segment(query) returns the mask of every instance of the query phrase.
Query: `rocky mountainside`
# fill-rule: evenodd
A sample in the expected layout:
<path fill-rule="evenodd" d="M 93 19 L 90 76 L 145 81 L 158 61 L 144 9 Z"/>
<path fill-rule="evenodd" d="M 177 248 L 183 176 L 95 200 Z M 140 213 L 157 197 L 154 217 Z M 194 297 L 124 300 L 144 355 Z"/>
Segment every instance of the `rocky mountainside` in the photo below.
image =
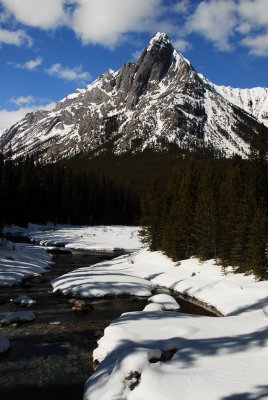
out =
<path fill-rule="evenodd" d="M 245 157 L 249 154 L 251 137 L 260 129 L 260 122 L 266 119 L 267 89 L 263 89 L 266 94 L 266 100 L 262 100 L 260 107 L 256 105 L 257 94 L 261 97 L 261 93 L 256 94 L 252 103 L 236 89 L 217 87 L 196 72 L 189 62 L 174 49 L 167 34 L 157 33 L 151 40 L 138 61 L 126 63 L 116 72 L 109 70 L 84 89 L 80 89 L 58 102 L 53 111 L 39 111 L 25 115 L 24 119 L 5 131 L 0 138 L 0 147 L 5 151 L 11 147 L 16 156 L 36 152 L 46 160 L 58 156 L 69 157 L 80 151 L 85 151 L 94 156 L 108 150 L 120 154 L 127 151 L 138 152 L 148 148 L 156 150 L 167 149 L 174 146 L 193 148 L 210 145 L 222 151 L 228 156 L 235 153 Z"/>
<path fill-rule="evenodd" d="M 220 94 L 232 103 L 237 106 L 241 108 L 248 113 L 255 117 L 258 121 L 263 123 L 264 125 L 268 126 L 268 88 L 259 87 L 248 89 L 235 88 L 228 86 L 219 86 L 211 82 L 201 74 L 199 75 L 203 81 L 212 87 Z"/>

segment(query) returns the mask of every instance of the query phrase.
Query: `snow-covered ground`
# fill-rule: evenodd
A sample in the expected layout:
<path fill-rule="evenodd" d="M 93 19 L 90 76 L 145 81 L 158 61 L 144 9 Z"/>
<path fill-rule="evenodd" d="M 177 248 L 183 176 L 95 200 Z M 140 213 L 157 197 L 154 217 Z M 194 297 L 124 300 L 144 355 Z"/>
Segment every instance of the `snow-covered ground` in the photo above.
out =
<path fill-rule="evenodd" d="M 149 291 L 159 285 L 191 296 L 214 307 L 224 315 L 235 315 L 248 314 L 248 317 L 262 315 L 268 306 L 268 281 L 257 282 L 253 275 L 234 274 L 231 267 L 224 270 L 212 260 L 201 262 L 195 258 L 181 261 L 179 265 L 171 260 L 160 252 L 151 252 L 145 249 L 141 249 L 130 256 L 126 255 L 88 267 L 75 270 L 58 278 L 52 282 L 53 288 L 67 294 L 71 294 L 80 297 L 92 297 L 95 293 L 99 296 L 114 293 L 120 293 L 139 294 L 133 289 L 135 281 L 134 277 L 142 278 L 141 292 L 146 287 L 147 293 L 142 295 L 150 295 Z"/>
<path fill-rule="evenodd" d="M 144 249 L 132 256 L 130 264 L 126 256 L 120 257 L 122 269 L 127 268 L 129 273 L 134 273 L 150 281 L 155 285 L 165 286 L 188 294 L 219 309 L 226 317 L 217 318 L 194 316 L 164 311 L 159 311 L 159 307 L 145 307 L 145 311 L 124 314 L 105 329 L 103 338 L 98 341 L 98 346 L 93 355 L 100 363 L 94 375 L 87 381 L 84 400 L 102 399 L 151 400 L 189 400 L 204 399 L 209 400 L 268 399 L 267 367 L 268 363 L 268 282 L 257 282 L 253 276 L 245 276 L 241 274 L 233 274 L 231 267 L 224 271 L 212 261 L 200 262 L 196 259 L 184 260 L 178 265 L 159 252 L 149 252 Z M 171 351 L 171 360 L 162 361 L 161 355 Z M 118 259 L 110 261 L 112 267 Z"/>
<path fill-rule="evenodd" d="M 158 294 L 148 298 L 149 304 L 145 306 L 144 310 L 142 311 L 175 311 L 179 309 L 180 307 L 176 300 L 171 296 L 167 294 Z"/>
<path fill-rule="evenodd" d="M 27 229 L 15 226 L 6 227 L 3 233 L 22 234 L 31 237 L 33 241 L 37 242 L 45 246 L 63 246 L 67 248 L 78 249 L 104 251 L 111 251 L 122 250 L 133 251 L 139 249 L 141 246 L 138 236 L 139 227 L 119 226 L 66 226 L 59 225 L 57 228 L 52 224 L 44 226 L 29 224 Z"/>
<path fill-rule="evenodd" d="M 253 321 L 244 316 L 218 318 L 193 316 L 171 312 L 143 312 L 124 313 L 105 330 L 104 335 L 98 342 L 98 347 L 94 353 L 94 358 L 101 361 L 93 376 L 87 381 L 84 400 L 109 400 L 113 399 L 142 400 L 194 400 L 198 399 L 211 400 L 247 400 L 268 399 L 267 367 L 268 357 L 268 349 L 267 318 L 258 318 Z M 175 355 L 169 360 L 160 362 L 162 353 L 171 351 Z"/>
<path fill-rule="evenodd" d="M 49 244 L 55 244 L 55 241 L 67 243 L 69 247 L 78 246 L 85 248 L 104 248 L 103 243 L 110 249 L 117 247 L 124 248 L 123 244 L 136 239 L 136 247 L 131 243 L 126 249 L 140 248 L 130 256 L 126 255 L 86 268 L 79 269 L 56 279 L 53 283 L 54 290 L 58 290 L 78 296 L 87 296 L 92 294 L 93 286 L 100 296 L 111 292 L 109 284 L 120 286 L 120 291 L 133 292 L 127 288 L 137 288 L 141 283 L 141 292 L 148 294 L 153 287 L 160 285 L 187 294 L 218 309 L 225 317 L 205 317 L 182 314 L 172 311 L 162 311 L 170 299 L 161 297 L 151 299 L 150 306 L 139 312 L 125 313 L 104 330 L 104 335 L 98 342 L 98 346 L 94 353 L 94 359 L 100 362 L 95 372 L 86 384 L 84 400 L 171 400 L 175 399 L 190 400 L 247 400 L 268 399 L 267 367 L 268 363 L 268 281 L 259 282 L 252 276 L 234 274 L 231 267 L 224 270 L 212 260 L 201 262 L 195 258 L 175 263 L 159 252 L 150 252 L 142 247 L 136 236 L 137 229 L 119 227 L 62 229 L 53 232 L 34 233 L 33 237 L 40 242 L 44 240 Z"/>
<path fill-rule="evenodd" d="M 120 258 L 112 263 L 107 262 L 103 262 L 92 267 L 80 268 L 64 275 L 52 281 L 53 291 L 60 291 L 66 295 L 71 295 L 77 297 L 84 297 L 88 298 L 93 297 L 101 297 L 109 295 L 119 295 L 126 294 L 140 296 L 150 296 L 153 286 L 149 281 L 138 277 L 133 274 L 129 274 L 126 268 L 120 268 L 122 261 Z"/>
<path fill-rule="evenodd" d="M 40 247 L 29 244 L 15 244 L 5 240 L 3 241 L 0 240 L 0 286 L 5 286 L 18 285 L 24 279 L 31 276 L 36 276 L 44 273 L 51 262 L 51 257 L 45 250 Z"/>

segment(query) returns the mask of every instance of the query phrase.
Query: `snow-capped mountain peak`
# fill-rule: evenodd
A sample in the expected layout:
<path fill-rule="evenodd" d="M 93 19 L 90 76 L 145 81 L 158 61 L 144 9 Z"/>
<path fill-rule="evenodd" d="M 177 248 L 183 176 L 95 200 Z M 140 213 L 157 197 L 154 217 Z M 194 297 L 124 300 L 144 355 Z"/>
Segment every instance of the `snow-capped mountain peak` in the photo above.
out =
<path fill-rule="evenodd" d="M 45 160 L 55 156 L 68 157 L 79 151 L 87 152 L 93 156 L 105 151 L 111 151 L 117 154 L 142 151 L 147 148 L 158 150 L 180 147 L 195 148 L 201 146 L 212 146 L 224 152 L 227 156 L 236 153 L 245 157 L 249 155 L 251 138 L 261 126 L 256 117 L 265 118 L 267 102 L 267 89 L 253 90 L 251 99 L 252 103 L 247 102 L 247 94 L 240 89 L 218 87 L 196 72 L 191 63 L 175 50 L 167 34 L 157 32 L 144 50 L 139 60 L 126 63 L 116 72 L 110 69 L 83 89 L 78 89 L 73 93 L 58 102 L 54 110 L 28 114 L 24 119 L 3 133 L 0 138 L 0 146 L 4 151 L 11 146 L 16 156 L 37 151 Z"/>
<path fill-rule="evenodd" d="M 148 51 L 150 51 L 154 46 L 154 45 L 166 47 L 164 46 L 172 46 L 171 43 L 170 39 L 167 34 L 161 32 L 157 32 L 151 39 L 148 44 L 145 50 Z"/>

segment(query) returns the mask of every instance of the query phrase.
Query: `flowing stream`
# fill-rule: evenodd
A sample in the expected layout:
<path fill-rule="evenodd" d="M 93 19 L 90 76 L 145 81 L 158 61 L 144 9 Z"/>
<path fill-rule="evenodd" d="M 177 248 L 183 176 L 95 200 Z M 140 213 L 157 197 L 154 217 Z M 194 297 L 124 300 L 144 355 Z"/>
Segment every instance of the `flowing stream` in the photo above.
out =
<path fill-rule="evenodd" d="M 96 332 L 102 330 L 123 313 L 142 310 L 147 303 L 146 299 L 127 297 L 89 301 L 92 309 L 86 312 L 72 310 L 67 298 L 60 294 L 52 293 L 50 281 L 59 276 L 80 267 L 88 266 L 114 257 L 110 254 L 98 254 L 87 251 L 73 251 L 68 254 L 55 254 L 53 258 L 54 264 L 46 274 L 26 280 L 21 287 L 0 287 L 0 316 L 16 310 L 31 310 L 36 314 L 35 322 L 11 325 L 0 328 L 0 335 L 5 336 L 10 340 L 10 351 L 0 356 L 0 399 L 7 400 L 63 400 L 82 400 L 84 384 L 93 371 L 92 362 L 92 353 L 97 345 Z M 210 315 L 215 316 L 215 314 L 193 303 L 173 294 L 181 307 L 180 312 L 202 315 Z M 9 300 L 24 293 L 38 302 L 30 307 L 14 306 Z M 159 288 L 157 292 L 166 292 L 166 290 Z"/>

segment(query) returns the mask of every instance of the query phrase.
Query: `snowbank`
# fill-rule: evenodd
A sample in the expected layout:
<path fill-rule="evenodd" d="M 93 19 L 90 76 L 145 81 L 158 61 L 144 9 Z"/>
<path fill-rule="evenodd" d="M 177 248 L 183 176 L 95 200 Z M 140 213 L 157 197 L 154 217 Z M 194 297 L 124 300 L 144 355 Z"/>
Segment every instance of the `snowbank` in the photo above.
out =
<path fill-rule="evenodd" d="M 150 297 L 148 300 L 150 303 L 146 305 L 143 311 L 169 311 L 173 310 L 175 311 L 179 309 L 180 307 L 176 300 L 171 296 L 166 294 L 158 294 Z"/>
<path fill-rule="evenodd" d="M 15 244 L 8 241 L 0 241 L 0 286 L 7 286 L 18 285 L 24 279 L 31 276 L 35 276 L 43 274 L 49 266 L 51 262 L 51 258 L 43 248 L 28 244 Z"/>
<path fill-rule="evenodd" d="M 193 316 L 169 312 L 144 312 L 124 313 L 105 330 L 105 334 L 98 342 L 98 346 L 93 355 L 101 363 L 86 384 L 84 400 L 117 400 L 121 399 L 130 400 L 175 400 L 179 398 L 185 400 L 204 399 L 208 400 L 231 399 L 268 398 L 267 373 L 268 348 L 267 321 L 265 317 L 248 321 L 246 317 L 234 317 L 220 318 Z M 166 353 L 168 357 L 160 357 Z"/>
<path fill-rule="evenodd" d="M 141 243 L 138 236 L 139 227 L 121 226 L 88 226 L 80 227 L 63 225 L 59 225 L 56 227 L 53 225 L 48 225 L 42 226 L 29 224 L 27 229 L 15 226 L 6 227 L 3 233 L 20 234 L 31 237 L 34 241 L 46 246 L 65 246 L 66 248 L 77 249 L 84 249 L 100 251 L 113 251 L 122 250 L 133 251 L 141 248 Z"/>
<path fill-rule="evenodd" d="M 112 264 L 108 262 L 103 262 L 90 267 L 80 268 L 64 275 L 51 282 L 54 292 L 59 291 L 66 295 L 71 295 L 77 297 L 84 297 L 88 298 L 93 297 L 101 297 L 111 295 L 124 295 L 124 294 L 140 296 L 150 296 L 154 286 L 147 280 L 135 276 L 130 273 L 128 267 L 122 267 L 121 264 L 125 259 L 120 257 L 115 259 L 114 259 Z"/>
<path fill-rule="evenodd" d="M 268 304 L 268 281 L 257 282 L 253 275 L 234 274 L 230 268 L 225 271 L 212 260 L 201 262 L 197 259 L 182 260 L 179 265 L 159 252 L 149 252 L 146 248 L 130 255 L 126 255 L 85 268 L 81 268 L 56 279 L 52 284 L 54 291 L 59 290 L 65 294 L 71 294 L 83 297 L 91 297 L 93 293 L 98 295 L 126 293 L 139 295 L 138 287 L 141 282 L 141 296 L 149 296 L 152 289 L 157 286 L 162 286 L 186 294 L 214 307 L 224 315 L 239 315 L 244 314 L 251 316 L 263 315 Z M 142 277 L 140 282 L 135 280 Z"/>
<path fill-rule="evenodd" d="M 176 400 L 180 398 L 184 400 L 204 399 L 209 400 L 222 400 L 258 398 L 268 399 L 267 373 L 268 347 L 268 282 L 257 282 L 254 277 L 233 273 L 231 267 L 224 271 L 212 260 L 201 262 L 195 258 L 175 263 L 159 252 L 152 252 L 142 250 L 131 256 L 131 264 L 126 256 L 107 262 L 107 270 L 120 260 L 120 267 L 157 285 L 166 287 L 187 294 L 215 307 L 227 316 L 223 318 L 204 317 L 159 311 L 165 299 L 162 298 L 154 303 L 149 304 L 142 312 L 124 314 L 104 330 L 104 335 L 98 342 L 98 346 L 94 353 L 94 359 L 101 363 L 86 385 L 84 400 L 102 399 L 149 400 Z"/>
<path fill-rule="evenodd" d="M 149 280 L 155 285 L 163 286 L 168 288 L 193 297 L 205 303 L 213 306 L 224 315 L 237 315 L 246 314 L 251 316 L 255 316 L 263 314 L 263 310 L 268 304 L 268 281 L 257 282 L 253 275 L 246 276 L 242 274 L 237 274 L 233 273 L 231 267 L 224 271 L 221 266 L 216 265 L 214 260 L 210 260 L 202 262 L 195 258 L 181 261 L 179 265 L 168 258 L 159 252 L 150 252 L 146 250 L 142 250 L 132 257 L 133 261 L 132 268 L 136 275 Z M 129 262 L 125 259 L 125 266 Z"/>

